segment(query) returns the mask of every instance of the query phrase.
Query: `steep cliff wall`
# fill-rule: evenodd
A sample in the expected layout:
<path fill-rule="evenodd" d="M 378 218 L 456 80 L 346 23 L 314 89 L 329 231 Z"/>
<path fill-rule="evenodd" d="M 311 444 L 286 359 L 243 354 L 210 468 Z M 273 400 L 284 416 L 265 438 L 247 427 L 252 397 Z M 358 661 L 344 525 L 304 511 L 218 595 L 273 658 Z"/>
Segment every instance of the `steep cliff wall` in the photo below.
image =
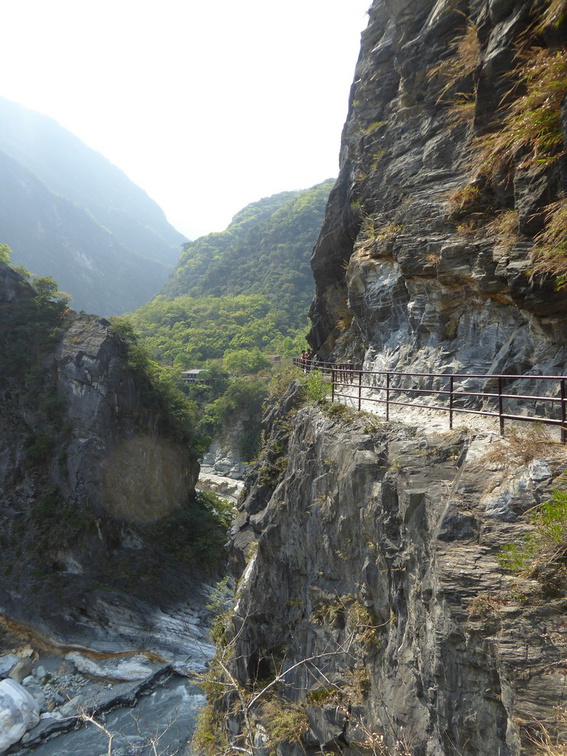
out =
<path fill-rule="evenodd" d="M 498 561 L 504 545 L 518 540 L 526 530 L 525 513 L 551 496 L 567 461 L 563 448 L 541 445 L 506 447 L 492 436 L 475 435 L 465 429 L 438 434 L 405 425 L 381 424 L 371 417 L 304 407 L 294 416 L 290 435 L 289 413 L 276 410 L 267 429 L 269 443 L 233 530 L 233 560 L 240 570 L 248 559 L 235 607 L 220 642 L 210 699 L 226 715 L 220 722 L 235 744 L 257 754 L 277 753 L 286 756 L 321 753 L 438 756 L 534 753 L 541 721 L 557 736 L 558 711 L 564 703 L 566 637 L 564 632 L 565 590 L 562 560 L 520 579 L 503 570 Z M 286 470 L 269 480 L 277 458 Z"/>
<path fill-rule="evenodd" d="M 42 297 L 14 271 L 0 263 L 0 526 L 0 614 L 24 622 L 32 622 L 58 637 L 75 637 L 82 625 L 110 627 L 120 610 L 134 616 L 141 608 L 125 610 L 132 596 L 165 606 L 198 595 L 206 559 L 202 551 L 218 554 L 225 532 L 194 491 L 199 469 L 196 444 L 186 417 L 145 368 L 143 354 L 114 326 L 100 317 L 75 314 L 49 296 Z"/>
<path fill-rule="evenodd" d="M 558 446 L 529 435 L 501 440 L 464 428 L 445 433 L 387 423 L 337 407 L 308 407 L 297 386 L 266 416 L 266 442 L 232 531 L 230 556 L 235 574 L 241 576 L 232 610 L 215 628 L 218 651 L 208 679 L 209 704 L 198 732 L 199 753 L 299 754 L 334 753 L 383 756 L 472 756 L 562 753 L 544 744 L 566 742 L 564 707 L 565 673 L 565 452 Z M 565 2 L 375 0 L 370 10 L 343 136 L 340 175 L 330 197 L 325 222 L 311 260 L 317 288 L 309 341 L 322 358 L 354 359 L 381 370 L 560 373 L 567 368 L 565 265 L 566 99 Z"/>
<path fill-rule="evenodd" d="M 566 93 L 565 4 L 560 2 L 502 1 L 445 2 L 376 0 L 372 5 L 351 93 L 349 113 L 343 135 L 340 176 L 330 198 L 325 222 L 312 261 L 317 288 L 310 341 L 321 356 L 364 357 L 368 366 L 378 369 L 453 370 L 484 372 L 562 371 L 566 365 L 565 317 L 567 294 L 559 285 L 565 272 L 566 125 L 564 99 Z"/>

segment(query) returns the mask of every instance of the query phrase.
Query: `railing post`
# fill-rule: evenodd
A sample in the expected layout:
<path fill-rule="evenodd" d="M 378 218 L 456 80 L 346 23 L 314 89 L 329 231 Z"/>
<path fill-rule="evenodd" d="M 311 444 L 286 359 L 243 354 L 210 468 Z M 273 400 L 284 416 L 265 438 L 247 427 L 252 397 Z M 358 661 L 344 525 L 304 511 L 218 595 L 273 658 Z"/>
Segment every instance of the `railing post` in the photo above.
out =
<path fill-rule="evenodd" d="M 335 397 L 335 372 L 333 367 L 331 367 L 331 402 L 334 403 Z"/>
<path fill-rule="evenodd" d="M 389 406 L 390 384 L 390 374 L 389 371 L 386 375 L 386 420 L 389 421 Z"/>
<path fill-rule="evenodd" d="M 499 423 L 500 435 L 503 436 L 504 434 L 504 423 L 503 410 L 502 387 L 502 377 L 498 375 L 498 391 Z"/>
<path fill-rule="evenodd" d="M 566 399 L 566 395 L 565 378 L 561 378 L 561 441 L 563 444 L 567 443 L 567 422 Z"/>
<path fill-rule="evenodd" d="M 362 407 L 361 403 L 362 401 L 362 370 L 359 371 L 358 390 L 358 411 L 361 411 Z"/>
<path fill-rule="evenodd" d="M 450 377 L 450 387 L 449 406 L 449 410 L 450 430 L 454 429 L 453 428 L 453 397 L 454 381 L 454 377 L 452 374 Z"/>

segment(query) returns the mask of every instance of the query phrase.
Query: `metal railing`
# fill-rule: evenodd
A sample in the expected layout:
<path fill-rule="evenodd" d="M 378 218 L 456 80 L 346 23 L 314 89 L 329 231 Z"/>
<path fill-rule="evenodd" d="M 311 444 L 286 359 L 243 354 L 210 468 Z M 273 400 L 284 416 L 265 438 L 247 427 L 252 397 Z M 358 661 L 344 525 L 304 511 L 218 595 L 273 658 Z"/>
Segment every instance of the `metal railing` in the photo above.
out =
<path fill-rule="evenodd" d="M 449 428 L 453 428 L 454 415 L 458 413 L 489 417 L 498 419 L 500 433 L 504 434 L 505 421 L 538 422 L 542 424 L 554 426 L 560 429 L 562 443 L 567 443 L 567 376 L 434 373 L 387 371 L 366 371 L 347 363 L 322 363 L 314 362 L 306 366 L 298 359 L 294 359 L 294 363 L 305 370 L 319 369 L 331 374 L 331 401 L 352 400 L 359 411 L 365 402 L 385 405 L 386 420 L 390 420 L 390 408 L 395 407 L 412 407 L 449 413 Z"/>

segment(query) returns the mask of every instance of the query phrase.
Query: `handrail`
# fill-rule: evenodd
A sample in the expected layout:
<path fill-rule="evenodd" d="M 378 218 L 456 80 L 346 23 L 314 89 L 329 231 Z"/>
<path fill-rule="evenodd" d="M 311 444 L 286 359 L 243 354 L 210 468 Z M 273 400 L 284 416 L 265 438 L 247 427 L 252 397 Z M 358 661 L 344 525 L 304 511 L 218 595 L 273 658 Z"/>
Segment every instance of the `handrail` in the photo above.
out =
<path fill-rule="evenodd" d="M 449 413 L 449 428 L 453 428 L 454 413 L 459 413 L 498 418 L 500 433 L 504 434 L 505 422 L 511 420 L 542 423 L 560 428 L 562 443 L 567 443 L 567 375 L 525 375 L 462 373 L 437 373 L 363 370 L 350 363 L 320 362 L 316 360 L 302 362 L 300 358 L 294 358 L 293 363 L 307 372 L 316 369 L 331 374 L 331 400 L 354 399 L 360 411 L 364 402 L 384 404 L 388 421 L 391 406 L 422 408 Z M 540 387 L 538 393 L 526 393 L 526 386 L 521 386 L 521 393 L 512 394 L 504 382 L 542 382 L 551 388 L 545 394 Z M 510 405 L 513 401 L 525 410 L 527 403 L 540 403 L 550 408 L 554 416 L 539 414 L 536 406 L 532 414 L 517 414 Z M 482 381 L 489 390 L 472 390 L 472 386 L 463 384 L 471 379 Z M 422 401 L 400 401 L 412 397 L 419 399 L 423 395 L 434 396 L 434 404 L 427 404 Z M 463 406 L 463 400 L 476 400 L 480 407 Z M 403 386 L 398 379 L 412 379 L 413 386 Z M 492 410 L 485 407 L 487 403 L 497 408 Z M 350 389 L 353 393 L 345 393 L 344 389 Z"/>

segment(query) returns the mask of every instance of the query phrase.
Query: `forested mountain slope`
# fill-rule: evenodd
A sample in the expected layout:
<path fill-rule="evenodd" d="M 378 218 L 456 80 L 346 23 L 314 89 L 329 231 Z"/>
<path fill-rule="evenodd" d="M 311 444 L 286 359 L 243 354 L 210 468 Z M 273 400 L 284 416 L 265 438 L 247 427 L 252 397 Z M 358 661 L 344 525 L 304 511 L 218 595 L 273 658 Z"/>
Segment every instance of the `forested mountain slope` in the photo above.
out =
<path fill-rule="evenodd" d="M 185 245 L 177 268 L 161 292 L 162 296 L 168 298 L 188 294 L 195 296 L 229 296 L 254 293 L 277 298 L 280 307 L 288 312 L 291 320 L 299 316 L 303 319 L 313 292 L 313 282 L 309 261 L 314 240 L 319 232 L 332 181 L 326 181 L 308 190 L 300 192 L 284 192 L 251 204 L 238 213 L 224 232 L 208 235 Z"/>
<path fill-rule="evenodd" d="M 0 189 L 3 199 L 2 217 L 0 221 L 0 240 L 13 248 L 13 263 L 25 265 L 38 275 L 54 275 L 62 288 L 73 294 L 75 307 L 106 315 L 120 313 L 138 306 L 155 294 L 178 258 L 184 237 L 169 225 L 160 207 L 117 168 L 51 119 L 0 98 Z"/>
<path fill-rule="evenodd" d="M 256 349 L 277 352 L 284 349 L 284 339 L 294 339 L 306 329 L 306 315 L 313 293 L 313 282 L 309 264 L 312 248 L 320 228 L 332 182 L 327 181 L 308 190 L 297 192 L 285 192 L 253 203 L 237 214 L 225 232 L 211 234 L 186 244 L 178 266 L 158 297 L 131 316 L 132 321 L 155 357 L 171 364 L 190 367 L 204 361 L 222 358 L 228 351 Z"/>

